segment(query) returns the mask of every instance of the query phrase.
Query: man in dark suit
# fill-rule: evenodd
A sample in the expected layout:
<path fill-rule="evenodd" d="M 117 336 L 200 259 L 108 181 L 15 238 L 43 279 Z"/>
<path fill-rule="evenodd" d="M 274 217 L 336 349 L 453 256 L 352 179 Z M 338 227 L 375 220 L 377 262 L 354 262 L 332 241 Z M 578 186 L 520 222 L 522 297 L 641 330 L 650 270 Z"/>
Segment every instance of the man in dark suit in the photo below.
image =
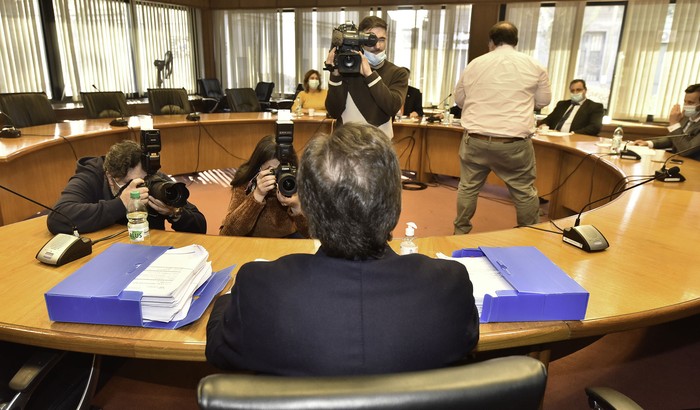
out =
<path fill-rule="evenodd" d="M 465 267 L 454 261 L 432 259 L 422 254 L 397 255 L 387 244 L 397 223 L 401 208 L 401 184 L 399 163 L 390 141 L 382 131 L 369 124 L 348 123 L 340 127 L 330 136 L 320 135 L 310 141 L 303 153 L 298 176 L 298 194 L 312 234 L 322 245 L 316 254 L 292 254 L 270 262 L 250 262 L 241 267 L 231 292 L 216 301 L 207 328 L 206 356 L 209 362 L 222 369 L 246 369 L 269 374 L 307 376 L 393 373 L 443 367 L 463 359 L 478 342 L 479 326 L 472 285 Z"/>
<path fill-rule="evenodd" d="M 559 101 L 552 112 L 544 119 L 539 122 L 538 125 L 544 124 L 548 125 L 550 129 L 567 132 L 597 136 L 602 128 L 602 121 L 604 114 L 604 108 L 602 104 L 586 99 L 586 94 L 587 90 L 585 81 L 582 79 L 576 79 L 571 81 L 569 88 L 571 95 L 571 99 Z"/>
<path fill-rule="evenodd" d="M 403 115 L 406 115 L 410 118 L 417 118 L 422 117 L 424 113 L 422 105 L 422 94 L 420 90 L 412 86 L 408 86 L 407 93 L 405 101 L 403 108 Z"/>
<path fill-rule="evenodd" d="M 686 88 L 684 102 L 682 109 L 679 104 L 675 104 L 671 109 L 669 119 L 669 137 L 662 137 L 649 140 L 639 140 L 635 141 L 635 145 L 646 145 L 652 148 L 662 149 L 671 148 L 680 155 L 698 160 L 700 160 L 700 84 L 694 84 Z"/>

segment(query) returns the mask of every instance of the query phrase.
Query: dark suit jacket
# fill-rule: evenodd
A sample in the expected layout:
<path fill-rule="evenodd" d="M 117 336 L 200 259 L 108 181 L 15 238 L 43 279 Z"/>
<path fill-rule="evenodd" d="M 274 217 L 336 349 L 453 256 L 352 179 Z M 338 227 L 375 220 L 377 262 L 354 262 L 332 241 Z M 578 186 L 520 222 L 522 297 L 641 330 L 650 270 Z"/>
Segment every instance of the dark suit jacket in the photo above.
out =
<path fill-rule="evenodd" d="M 454 261 L 432 259 L 420 254 L 399 256 L 387 246 L 386 256 L 378 260 L 353 261 L 325 256 L 322 247 L 316 255 L 299 254 L 289 255 L 272 262 L 250 262 L 241 267 L 230 295 L 224 295 L 217 300 L 207 326 L 206 356 L 209 362 L 222 369 L 246 369 L 269 374 L 292 375 L 345 375 L 399 372 L 444 367 L 464 357 L 474 348 L 478 340 L 479 326 L 470 279 L 464 266 Z"/>
<path fill-rule="evenodd" d="M 403 110 L 403 115 L 409 116 L 411 112 L 416 112 L 420 116 L 424 115 L 422 104 L 422 94 L 420 90 L 412 86 L 408 86 L 408 88 Z"/>
<path fill-rule="evenodd" d="M 602 128 L 602 121 L 604 114 L 604 108 L 602 104 L 586 99 L 576 113 L 571 124 L 570 130 L 575 133 L 597 136 Z M 557 124 L 571 105 L 571 100 L 562 100 L 557 103 L 554 109 L 541 123 L 547 124 L 551 130 L 555 128 Z"/>
<path fill-rule="evenodd" d="M 668 134 L 671 135 L 677 135 L 687 133 L 687 136 L 668 138 L 670 137 L 665 137 L 654 139 L 652 141 L 655 148 L 671 148 L 672 146 L 674 152 L 684 152 L 680 155 L 698 160 L 700 160 L 700 121 L 696 121 L 690 125 L 686 132 L 683 131 L 689 120 L 686 116 L 680 122 L 681 127 Z"/>

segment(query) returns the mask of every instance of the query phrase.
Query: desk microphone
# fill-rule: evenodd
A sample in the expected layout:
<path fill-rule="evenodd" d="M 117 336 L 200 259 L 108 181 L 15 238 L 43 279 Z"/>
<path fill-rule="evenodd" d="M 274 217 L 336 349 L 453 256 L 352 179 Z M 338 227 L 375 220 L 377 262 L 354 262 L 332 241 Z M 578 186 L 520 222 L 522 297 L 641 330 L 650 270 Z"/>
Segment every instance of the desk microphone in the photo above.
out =
<path fill-rule="evenodd" d="M 624 145 L 622 150 L 620 150 L 618 154 L 621 159 L 641 160 L 641 156 L 636 152 L 632 150 L 628 150 L 627 147 L 629 143 L 629 141 L 627 141 Z"/>
<path fill-rule="evenodd" d="M 620 191 L 595 200 L 585 205 L 578 214 L 573 227 L 569 227 L 564 229 L 562 238 L 564 242 L 589 252 L 601 251 L 609 247 L 609 243 L 600 231 L 592 225 L 579 225 L 582 214 L 586 208 L 596 203 L 620 194 L 626 191 L 655 180 L 655 177 L 649 177 L 641 182 L 626 188 Z"/>
<path fill-rule="evenodd" d="M 698 150 L 700 150 L 700 146 L 694 146 L 696 147 L 691 147 L 673 154 L 666 159 L 662 166 L 660 170 L 655 171 L 655 178 L 660 181 L 665 182 L 682 182 L 687 179 L 680 173 L 680 168 L 676 166 L 666 169 L 666 166 L 671 159 L 682 154 L 693 153 Z"/>
<path fill-rule="evenodd" d="M 73 235 L 62 233 L 56 235 L 46 243 L 36 255 L 36 259 L 43 263 L 51 265 L 60 266 L 64 264 L 75 260 L 92 253 L 92 241 L 88 238 L 80 236 L 78 232 L 77 227 L 69 217 L 53 208 L 40 203 L 19 193 L 0 184 L 0 188 L 42 207 L 56 213 L 66 219 L 72 227 L 73 231 Z"/>
<path fill-rule="evenodd" d="M 195 110 L 194 104 L 191 104 L 191 112 L 187 114 L 186 119 L 186 120 L 191 121 L 199 121 L 200 119 L 200 113 Z"/>
<path fill-rule="evenodd" d="M 112 120 L 110 123 L 111 126 L 128 126 L 128 120 L 124 118 L 125 116 L 123 112 L 119 103 L 118 101 L 117 103 L 117 110 L 119 113 L 119 117 Z M 95 89 L 98 93 L 105 94 L 105 93 L 96 87 L 95 84 L 90 85 Z"/>
<path fill-rule="evenodd" d="M 0 138 L 17 138 L 21 136 L 21 131 L 15 128 L 14 122 L 10 116 L 4 112 L 0 111 L 0 115 L 1 115 L 8 119 L 9 123 L 4 125 L 0 131 Z"/>
<path fill-rule="evenodd" d="M 433 114 L 426 118 L 426 122 L 430 123 L 439 122 L 440 122 L 440 118 L 437 114 Z M 441 101 L 436 107 L 439 109 L 439 107 L 445 103 L 452 95 L 452 93 L 451 93 Z"/>

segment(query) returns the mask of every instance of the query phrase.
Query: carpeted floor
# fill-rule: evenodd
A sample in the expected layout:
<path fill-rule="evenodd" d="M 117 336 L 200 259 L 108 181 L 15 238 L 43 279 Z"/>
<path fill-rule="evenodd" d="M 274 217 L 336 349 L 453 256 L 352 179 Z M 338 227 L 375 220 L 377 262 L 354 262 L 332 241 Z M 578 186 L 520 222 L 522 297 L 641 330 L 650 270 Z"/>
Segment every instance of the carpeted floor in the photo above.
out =
<path fill-rule="evenodd" d="M 584 387 L 590 385 L 602 385 L 616 388 L 632 397 L 647 409 L 681 409 L 700 408 L 700 316 L 660 326 L 608 335 L 577 351 L 555 360 L 549 365 L 549 376 L 543 409 L 588 409 Z M 95 397 L 93 404 L 104 409 L 196 409 L 196 386 L 201 377 L 218 371 L 204 363 L 173 362 L 126 359 L 113 359 L 105 364 L 105 370 L 112 375 Z M 452 223 L 455 213 L 457 178 L 442 177 L 435 184 L 422 191 L 403 191 L 403 208 L 395 236 L 403 236 L 404 222 L 413 221 L 418 225 L 417 237 L 452 235 Z M 190 198 L 206 216 L 209 234 L 217 234 L 228 205 L 231 170 L 218 170 L 176 178 L 188 183 L 191 194 Z M 504 188 L 486 186 L 479 201 L 473 232 L 480 232 L 507 229 L 515 226 L 515 212 Z"/>

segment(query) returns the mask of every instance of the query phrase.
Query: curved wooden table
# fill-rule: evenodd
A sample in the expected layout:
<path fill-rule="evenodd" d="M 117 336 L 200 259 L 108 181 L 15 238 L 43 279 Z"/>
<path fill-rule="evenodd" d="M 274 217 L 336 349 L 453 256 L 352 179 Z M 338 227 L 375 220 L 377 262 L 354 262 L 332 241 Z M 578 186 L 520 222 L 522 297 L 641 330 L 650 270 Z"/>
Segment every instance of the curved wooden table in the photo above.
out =
<path fill-rule="evenodd" d="M 563 243 L 560 235 L 525 228 L 469 235 L 417 239 L 420 252 L 430 255 L 440 252 L 447 253 L 459 248 L 483 246 L 535 246 L 591 293 L 585 321 L 569 321 L 498 323 L 481 325 L 481 337 L 477 350 L 486 351 L 525 346 L 540 350 L 549 343 L 648 326 L 700 313 L 700 269 L 696 265 L 697 234 L 693 228 L 700 216 L 700 164 L 686 158 L 681 170 L 688 180 L 679 184 L 653 182 L 625 193 L 612 202 L 584 214 L 582 223 L 595 225 L 607 238 L 611 245 L 605 252 L 589 254 Z M 51 236 L 45 228 L 45 216 L 0 227 L 3 269 L 0 296 L 5 303 L 0 313 L 0 339 L 27 344 L 69 350 L 128 357 L 204 361 L 206 317 L 180 330 L 161 330 L 127 327 L 49 322 L 43 297 L 45 292 L 86 262 L 88 257 L 58 268 L 40 264 L 33 256 Z M 590 194 L 595 199 L 599 192 L 607 195 L 622 175 L 645 174 L 661 167 L 658 163 L 645 170 L 641 163 L 588 154 L 599 151 L 591 137 L 572 136 L 564 138 L 540 138 L 536 142 L 542 186 L 555 186 L 580 164 L 563 187 L 552 195 L 552 204 L 564 215 L 577 213 Z M 197 243 L 208 249 L 215 269 L 242 264 L 257 258 L 274 259 L 293 252 L 314 252 L 314 242 L 309 240 L 283 240 L 225 237 L 153 231 L 153 245 L 181 246 Z M 399 131 L 394 140 L 410 134 L 419 143 L 420 165 L 425 166 L 425 149 L 435 151 L 439 133 L 456 140 L 461 132 L 457 127 L 429 127 L 397 124 Z M 68 149 L 58 140 L 49 138 L 34 150 L 40 155 L 44 150 Z M 112 243 L 127 241 L 123 236 L 94 245 L 93 253 L 100 253 Z M 250 127 L 273 127 L 271 119 L 250 120 Z M 124 228 L 112 227 L 89 235 L 93 240 Z M 561 227 L 572 226 L 574 217 L 565 217 L 556 222 Z M 181 126 L 172 123 L 172 132 L 188 133 L 188 123 Z M 74 140 L 91 140 L 87 132 Z M 308 124 L 318 128 L 319 122 L 311 119 Z M 224 127 L 236 121 L 222 119 Z M 106 140 L 113 135 L 103 130 Z M 434 171 L 436 158 L 430 157 Z M 548 223 L 538 227 L 553 229 Z M 398 240 L 391 246 L 398 250 Z M 113 134 L 128 133 L 122 130 Z"/>

